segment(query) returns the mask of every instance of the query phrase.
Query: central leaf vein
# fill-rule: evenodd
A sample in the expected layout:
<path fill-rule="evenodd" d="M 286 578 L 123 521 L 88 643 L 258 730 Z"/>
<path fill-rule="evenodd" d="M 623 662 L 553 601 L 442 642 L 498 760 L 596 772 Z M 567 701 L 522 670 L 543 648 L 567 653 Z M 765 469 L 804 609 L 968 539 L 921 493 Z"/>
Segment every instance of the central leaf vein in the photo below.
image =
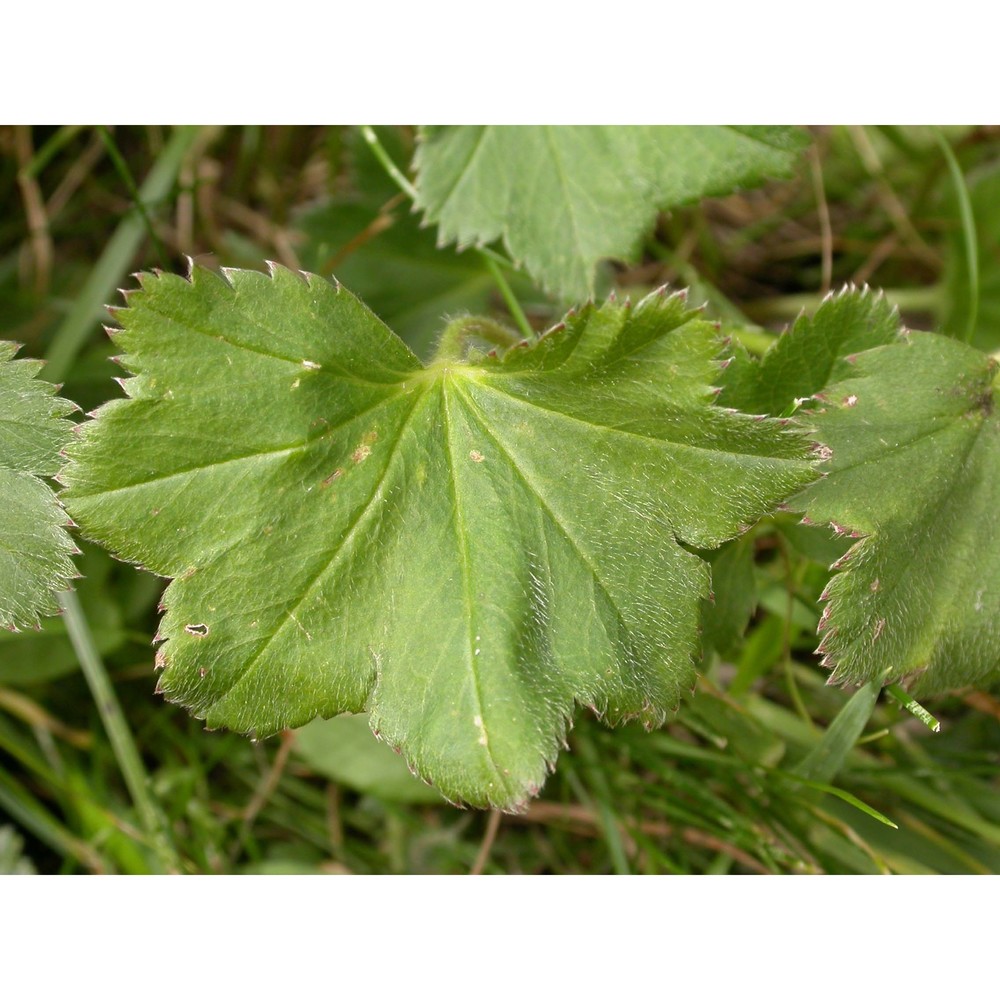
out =
<path fill-rule="evenodd" d="M 474 627 L 475 604 L 469 555 L 461 503 L 456 476 L 457 468 L 453 438 L 453 422 L 450 411 L 447 381 L 442 390 L 447 442 L 445 449 L 449 470 L 449 480 L 455 514 L 454 521 L 457 545 L 460 558 L 464 601 L 465 605 L 467 661 L 471 676 L 477 707 L 477 713 L 484 735 L 482 743 L 492 766 L 497 775 L 502 777 L 502 771 L 494 757 L 488 734 L 489 730 L 487 723 L 475 653 Z"/>

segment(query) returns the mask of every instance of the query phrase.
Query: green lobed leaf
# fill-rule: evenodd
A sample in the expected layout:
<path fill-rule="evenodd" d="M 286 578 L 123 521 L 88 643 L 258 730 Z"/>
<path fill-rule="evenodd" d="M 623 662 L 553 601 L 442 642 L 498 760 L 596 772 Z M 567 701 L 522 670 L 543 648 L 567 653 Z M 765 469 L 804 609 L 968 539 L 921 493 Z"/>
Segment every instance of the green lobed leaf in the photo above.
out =
<path fill-rule="evenodd" d="M 748 417 L 713 406 L 717 346 L 714 328 L 686 309 L 682 296 L 652 295 L 636 306 L 612 302 L 575 313 L 535 343 L 495 356 L 423 364 L 348 291 L 309 274 L 227 272 L 228 281 L 197 267 L 190 278 L 144 275 L 119 316 L 129 398 L 106 404 L 72 449 L 64 500 L 83 530 L 119 554 L 173 580 L 164 596 L 159 688 L 208 722 L 261 736 L 323 716 L 367 710 L 372 727 L 448 798 L 513 809 L 538 790 L 563 741 L 575 701 L 589 705 L 613 722 L 631 718 L 658 725 L 693 683 L 700 599 L 709 593 L 708 567 L 679 544 L 710 548 L 739 533 L 814 475 L 800 436 L 776 422 Z"/>
<path fill-rule="evenodd" d="M 3 528 L 0 537 L 0 626 L 11 629 L 38 624 L 39 616 L 59 610 L 53 593 L 66 589 L 75 573 L 71 557 L 76 548 L 65 529 L 67 518 L 44 478 L 54 476 L 62 463 L 60 453 L 70 436 L 72 424 L 64 417 L 75 409 L 74 404 L 55 396 L 56 387 L 36 377 L 43 363 L 27 359 L 13 360 L 18 346 L 0 341 L 0 496 L 3 502 Z"/>
<path fill-rule="evenodd" d="M 854 683 L 876 680 L 884 685 L 917 674 L 912 689 L 921 694 L 995 680 L 1000 672 L 1000 569 L 1000 425 L 996 413 L 996 362 L 974 349 L 940 335 L 912 333 L 900 342 L 857 355 L 854 376 L 825 389 L 826 403 L 812 415 L 816 438 L 832 451 L 828 475 L 792 504 L 814 522 L 834 524 L 839 532 L 866 535 L 839 563 L 849 569 L 833 579 L 825 595 L 831 600 L 819 627 L 826 632 L 820 648 L 836 668 L 832 679 Z"/>
<path fill-rule="evenodd" d="M 788 176 L 809 138 L 805 131 L 787 127 L 737 128 L 716 126 L 449 126 L 423 129 L 415 159 L 417 206 L 439 229 L 439 244 L 482 245 L 502 238 L 505 248 L 548 290 L 567 300 L 583 299 L 593 292 L 594 265 L 603 258 L 632 259 L 659 212 L 707 196 L 726 194 L 738 188 L 761 183 L 768 176 Z"/>
<path fill-rule="evenodd" d="M 917 694 L 996 680 L 1000 666 L 1000 490 L 1000 423 L 996 414 L 996 361 L 974 349 L 933 333 L 902 333 L 888 303 L 867 293 L 849 291 L 827 301 L 812 319 L 803 319 L 765 356 L 752 380 L 741 375 L 730 401 L 747 406 L 752 398 L 745 386 L 763 387 L 771 375 L 781 390 L 772 390 L 771 406 L 793 397 L 813 396 L 812 409 L 799 412 L 826 463 L 823 476 L 789 504 L 809 522 L 832 527 L 837 535 L 859 539 L 832 568 L 841 569 L 826 589 L 820 648 L 836 682 L 889 684 L 909 677 Z"/>

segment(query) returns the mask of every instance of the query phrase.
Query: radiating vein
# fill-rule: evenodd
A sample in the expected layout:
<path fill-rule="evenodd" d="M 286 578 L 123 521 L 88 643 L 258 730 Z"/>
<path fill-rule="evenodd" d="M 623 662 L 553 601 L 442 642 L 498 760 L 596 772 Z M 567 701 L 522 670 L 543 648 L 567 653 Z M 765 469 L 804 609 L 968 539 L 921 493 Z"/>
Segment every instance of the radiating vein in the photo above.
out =
<path fill-rule="evenodd" d="M 448 464 L 450 489 L 454 512 L 453 522 L 455 526 L 456 542 L 460 558 L 465 610 L 467 663 L 472 679 L 477 708 L 477 714 L 481 721 L 484 733 L 488 731 L 479 675 L 474 652 L 474 601 L 471 586 L 471 569 L 462 509 L 462 504 L 458 489 L 452 432 L 453 424 L 449 409 L 449 394 L 447 383 L 442 391 L 442 401 L 445 417 L 446 455 Z M 487 734 L 484 747 L 491 766 L 499 778 L 503 779 L 502 770 L 497 763 Z"/>
<path fill-rule="evenodd" d="M 614 611 L 623 632 L 629 633 L 622 610 L 610 593 L 594 565 L 580 547 L 578 540 L 571 534 L 561 520 L 557 517 L 540 489 L 528 476 L 509 449 L 500 439 L 476 403 L 466 392 L 462 391 L 462 395 L 468 404 L 471 412 L 478 424 L 504 454 L 512 468 L 537 501 L 559 533 L 564 536 L 588 571 Z M 602 627 L 607 635 L 607 628 L 602 621 Z M 613 643 L 613 637 L 608 637 Z"/>
<path fill-rule="evenodd" d="M 244 683 L 260 662 L 264 654 L 281 631 L 292 621 L 306 600 L 320 582 L 343 558 L 361 525 L 374 511 L 374 501 L 379 496 L 397 455 L 400 443 L 413 416 L 422 400 L 426 397 L 426 392 L 414 393 L 414 402 L 401 424 L 385 466 L 367 500 L 359 507 L 355 516 L 324 563 L 303 588 L 294 605 L 284 612 L 279 623 L 243 666 L 239 674 L 223 695 L 216 699 L 216 704 Z"/>

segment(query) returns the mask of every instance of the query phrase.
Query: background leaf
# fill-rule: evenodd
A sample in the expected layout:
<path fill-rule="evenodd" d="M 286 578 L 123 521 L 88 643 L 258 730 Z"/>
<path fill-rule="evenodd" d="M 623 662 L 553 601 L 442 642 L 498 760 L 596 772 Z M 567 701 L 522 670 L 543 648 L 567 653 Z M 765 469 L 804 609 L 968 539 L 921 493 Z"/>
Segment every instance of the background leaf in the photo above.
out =
<path fill-rule="evenodd" d="M 702 640 L 705 651 L 714 650 L 723 655 L 729 655 L 736 650 L 756 607 L 757 595 L 754 574 L 754 554 L 753 535 L 747 534 L 726 544 L 707 556 L 712 568 L 712 598 L 703 606 L 703 623 Z"/>
<path fill-rule="evenodd" d="M 422 227 L 405 199 L 384 172 L 365 143 L 356 138 L 350 144 L 352 174 L 358 178 L 357 186 L 311 206 L 296 217 L 296 226 L 306 238 L 298 253 L 303 267 L 319 274 L 333 275 L 361 299 L 421 357 L 430 356 L 444 316 L 489 313 L 501 300 L 494 280 L 481 255 L 436 248 L 433 231 Z M 398 130 L 381 129 L 380 138 L 396 161 L 405 162 L 408 156 Z M 512 289 L 523 304 L 538 296 L 524 275 L 511 274 Z"/>
<path fill-rule="evenodd" d="M 839 681 L 890 683 L 916 674 L 913 691 L 927 693 L 965 685 L 991 683 L 1000 675 L 1000 639 L 995 624 L 1000 613 L 1000 542 L 1000 422 L 995 411 L 996 362 L 972 348 L 938 335 L 913 333 L 898 342 L 857 355 L 852 376 L 823 390 L 824 404 L 809 416 L 816 438 L 831 451 L 827 475 L 791 504 L 815 522 L 836 524 L 839 531 L 865 535 L 840 562 L 847 569 L 834 578 L 826 593 L 831 603 L 819 624 L 825 635 L 821 646 Z"/>
<path fill-rule="evenodd" d="M 707 565 L 676 542 L 709 548 L 737 534 L 813 475 L 800 438 L 777 424 L 712 406 L 717 347 L 714 328 L 686 310 L 682 297 L 650 296 L 637 306 L 587 307 L 530 347 L 514 348 L 503 357 L 421 364 L 356 298 L 314 276 L 228 272 L 228 282 L 197 268 L 191 279 L 146 276 L 119 316 L 130 399 L 107 404 L 73 450 L 65 500 L 83 529 L 121 555 L 175 580 L 164 595 L 160 689 L 215 725 L 263 735 L 322 716 L 368 709 L 372 726 L 447 797 L 512 808 L 538 790 L 563 738 L 576 700 L 615 721 L 631 718 L 658 725 L 693 682 L 700 599 L 709 590 Z"/>
<path fill-rule="evenodd" d="M 76 672 L 79 668 L 78 659 L 68 635 L 64 616 L 60 615 L 42 620 L 40 628 L 14 632 L 0 632 L 0 685 L 31 686 Z M 100 549 L 86 545 L 78 561 L 81 576 L 74 588 L 87 617 L 97 649 L 103 656 L 119 649 L 127 642 L 123 610 L 112 589 L 110 577 L 114 561 Z"/>
<path fill-rule="evenodd" d="M 408 769 L 403 758 L 384 744 L 375 741 L 365 715 L 343 715 L 330 719 L 315 719 L 297 732 L 295 745 L 297 753 L 318 773 L 348 788 L 395 802 L 445 804 L 439 792 L 418 780 Z"/>
<path fill-rule="evenodd" d="M 0 495 L 3 499 L 3 526 L 0 535 L 0 625 L 9 629 L 38 623 L 39 615 L 54 613 L 58 608 L 53 593 L 68 587 L 74 571 L 71 555 L 76 550 L 65 528 L 67 518 L 43 477 L 53 477 L 62 463 L 60 452 L 70 435 L 72 425 L 65 418 L 76 406 L 56 396 L 54 386 L 36 378 L 42 362 L 14 359 L 16 345 L 0 341 Z"/>
<path fill-rule="evenodd" d="M 813 524 L 830 526 L 841 541 L 865 536 L 833 564 L 848 569 L 835 577 L 824 594 L 831 601 L 820 621 L 822 651 L 838 682 L 888 684 L 919 673 L 914 689 L 924 693 L 995 679 L 1000 661 L 1000 643 L 992 626 L 1000 607 L 1000 579 L 995 568 L 1000 453 L 995 450 L 999 428 L 993 411 L 995 362 L 981 352 L 934 334 L 900 334 L 898 316 L 885 299 L 865 291 L 847 290 L 825 301 L 813 317 L 801 317 L 758 362 L 743 354 L 725 371 L 723 401 L 751 410 L 790 411 L 798 401 L 808 404 L 795 419 L 809 428 L 826 474 L 789 505 Z M 801 548 L 802 531 L 785 532 Z"/>
<path fill-rule="evenodd" d="M 632 259 L 660 211 L 701 198 L 760 183 L 767 176 L 788 175 L 809 138 L 803 130 L 782 127 L 732 128 L 717 126 L 628 127 L 614 126 L 455 126 L 424 129 L 415 159 L 417 203 L 428 221 L 438 225 L 438 244 L 483 245 L 502 238 L 505 248 L 543 287 L 566 300 L 581 300 L 592 294 L 594 266 L 601 258 Z"/>

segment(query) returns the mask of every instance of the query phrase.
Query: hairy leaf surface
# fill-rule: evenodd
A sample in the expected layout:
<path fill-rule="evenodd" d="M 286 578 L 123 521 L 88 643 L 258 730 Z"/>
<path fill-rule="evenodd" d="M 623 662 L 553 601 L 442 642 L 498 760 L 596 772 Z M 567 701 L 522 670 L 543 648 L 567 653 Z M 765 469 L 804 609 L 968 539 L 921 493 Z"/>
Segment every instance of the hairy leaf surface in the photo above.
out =
<path fill-rule="evenodd" d="M 0 341 L 0 498 L 3 504 L 3 527 L 0 536 L 0 626 L 10 629 L 37 624 L 40 616 L 59 610 L 53 594 L 68 587 L 75 570 L 70 556 L 76 550 L 65 528 L 67 518 L 43 477 L 53 477 L 62 463 L 60 455 L 73 427 L 64 417 L 75 409 L 74 405 L 57 397 L 53 385 L 36 378 L 43 363 L 26 359 L 14 360 L 16 345 Z"/>
<path fill-rule="evenodd" d="M 725 371 L 720 402 L 747 412 L 777 415 L 793 410 L 796 400 L 807 399 L 847 374 L 851 365 L 849 359 L 859 352 L 897 341 L 899 333 L 899 319 L 895 310 L 883 296 L 867 289 L 859 290 L 848 289 L 826 300 L 814 316 L 801 316 L 791 328 L 782 334 L 759 362 L 739 350 Z"/>
<path fill-rule="evenodd" d="M 849 568 L 834 579 L 828 589 L 830 604 L 820 626 L 826 631 L 821 647 L 836 666 L 835 679 L 858 683 L 873 679 L 888 683 L 917 673 L 913 690 L 924 693 L 995 680 L 1000 674 L 1000 426 L 996 413 L 996 363 L 986 355 L 940 335 L 912 333 L 907 340 L 858 355 L 855 375 L 824 390 L 827 401 L 813 416 L 816 438 L 832 451 L 827 478 L 811 487 L 794 506 L 816 522 L 829 522 L 866 535 L 841 562 Z"/>
<path fill-rule="evenodd" d="M 709 548 L 736 534 L 813 476 L 800 437 L 777 424 L 714 407 L 715 329 L 686 310 L 682 297 L 651 296 L 635 307 L 613 303 L 584 309 L 536 342 L 494 357 L 424 364 L 348 291 L 313 276 L 228 271 L 228 281 L 196 268 L 191 279 L 145 276 L 119 315 L 129 398 L 105 405 L 73 451 L 65 502 L 85 531 L 125 557 L 173 579 L 164 596 L 160 688 L 213 725 L 261 735 L 346 711 L 368 711 L 372 727 L 449 798 L 513 808 L 538 789 L 564 738 L 575 701 L 590 705 L 613 722 L 634 717 L 656 725 L 693 684 L 700 598 L 708 592 L 708 567 L 677 542 Z"/>
<path fill-rule="evenodd" d="M 424 129 L 415 159 L 418 208 L 439 228 L 439 244 L 482 245 L 502 237 L 506 249 L 548 290 L 570 301 L 592 294 L 594 266 L 603 258 L 631 259 L 654 223 L 657 212 L 703 197 L 728 193 L 739 187 L 756 185 L 769 176 L 787 175 L 809 139 L 804 131 L 785 127 L 659 126 L 453 126 Z"/>
<path fill-rule="evenodd" d="M 899 333 L 897 321 L 885 300 L 855 291 L 827 301 L 812 320 L 801 320 L 765 357 L 757 378 L 738 380 L 742 388 L 730 398 L 754 409 L 747 386 L 768 387 L 770 406 L 787 397 L 815 395 L 814 407 L 800 415 L 827 461 L 824 476 L 790 504 L 816 524 L 830 524 L 839 535 L 863 536 L 834 567 L 843 569 L 827 588 L 828 605 L 821 620 L 822 646 L 835 681 L 889 683 L 913 676 L 915 692 L 924 693 L 995 680 L 1000 670 L 1000 422 L 996 414 L 995 361 L 978 351 L 938 334 Z"/>

